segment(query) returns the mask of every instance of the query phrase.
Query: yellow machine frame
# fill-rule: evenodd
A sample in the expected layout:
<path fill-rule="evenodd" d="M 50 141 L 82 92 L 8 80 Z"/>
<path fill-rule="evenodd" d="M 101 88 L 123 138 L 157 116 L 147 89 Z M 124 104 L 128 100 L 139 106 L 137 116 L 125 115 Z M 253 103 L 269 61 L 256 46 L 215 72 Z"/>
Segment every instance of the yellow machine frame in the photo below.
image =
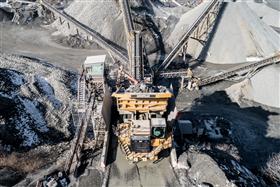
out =
<path fill-rule="evenodd" d="M 158 93 L 113 93 L 112 96 L 116 98 L 118 111 L 121 113 L 131 112 L 134 113 L 153 113 L 153 112 L 162 114 L 167 111 L 168 101 L 172 96 L 171 92 L 166 92 L 162 93 L 160 92 Z M 151 160 L 157 160 L 158 158 L 157 156 L 160 151 L 164 149 L 170 148 L 172 144 L 172 134 L 169 132 L 165 138 L 159 138 L 151 140 L 151 146 L 156 148 L 149 153 L 139 153 L 131 152 L 128 147 L 130 141 L 128 131 L 124 134 L 120 133 L 119 138 L 119 142 L 122 148 L 126 154 L 127 159 L 135 161 L 144 160 L 142 161 Z M 119 125 L 121 131 L 130 128 L 131 125 L 128 123 L 123 123 Z"/>

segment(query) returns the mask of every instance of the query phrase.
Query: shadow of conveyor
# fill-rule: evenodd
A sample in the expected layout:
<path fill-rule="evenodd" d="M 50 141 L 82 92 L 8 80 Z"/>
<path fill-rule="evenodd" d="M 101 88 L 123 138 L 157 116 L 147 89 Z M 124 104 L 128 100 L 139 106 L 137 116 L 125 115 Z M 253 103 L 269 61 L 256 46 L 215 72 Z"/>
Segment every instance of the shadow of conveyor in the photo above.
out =
<path fill-rule="evenodd" d="M 117 106 L 115 105 L 113 105 L 112 108 L 111 118 L 110 135 L 109 142 L 108 153 L 106 163 L 106 165 L 109 165 L 116 161 L 117 156 L 118 140 L 117 136 L 114 133 L 114 131 L 117 126 L 118 121 L 119 117 L 119 114 L 117 110 Z"/>
<path fill-rule="evenodd" d="M 194 114 L 203 114 L 217 116 L 221 116 L 229 121 L 231 125 L 232 134 L 230 136 L 231 142 L 226 141 L 218 142 L 209 141 L 206 143 L 210 144 L 211 149 L 204 152 L 212 157 L 217 163 L 230 162 L 230 159 L 235 160 L 228 151 L 217 149 L 216 145 L 232 145 L 237 148 L 240 163 L 251 170 L 255 174 L 258 176 L 262 175 L 261 170 L 265 167 L 267 162 L 272 155 L 280 152 L 280 138 L 268 136 L 274 124 L 280 133 L 280 129 L 279 122 L 271 122 L 269 118 L 280 114 L 277 112 L 271 112 L 262 108 L 263 107 L 256 106 L 241 107 L 236 103 L 232 102 L 225 91 L 217 91 L 210 95 L 203 96 L 194 100 L 192 108 L 186 110 Z M 263 176 L 268 185 L 273 183 L 267 176 Z M 226 174 L 229 179 L 234 176 Z M 187 114 L 184 119 L 188 119 Z M 181 115 L 185 115 L 183 111 Z"/>

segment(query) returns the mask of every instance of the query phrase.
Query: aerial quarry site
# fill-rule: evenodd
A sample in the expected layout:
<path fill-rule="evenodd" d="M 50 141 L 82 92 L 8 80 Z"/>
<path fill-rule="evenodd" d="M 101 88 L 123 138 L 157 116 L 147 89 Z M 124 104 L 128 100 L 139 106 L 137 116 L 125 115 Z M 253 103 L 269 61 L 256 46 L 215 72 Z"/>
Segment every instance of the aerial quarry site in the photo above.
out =
<path fill-rule="evenodd" d="M 107 187 L 252 187 L 280 187 L 280 0 L 0 0 L 0 187 Z"/>

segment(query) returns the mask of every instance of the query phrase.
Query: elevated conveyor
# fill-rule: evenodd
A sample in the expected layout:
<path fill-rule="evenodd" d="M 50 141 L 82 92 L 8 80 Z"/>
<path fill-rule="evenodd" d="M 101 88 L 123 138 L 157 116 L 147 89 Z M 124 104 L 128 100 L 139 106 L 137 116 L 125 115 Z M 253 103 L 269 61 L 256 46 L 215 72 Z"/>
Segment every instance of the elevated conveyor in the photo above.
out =
<path fill-rule="evenodd" d="M 59 19 L 60 23 L 62 24 L 65 22 L 69 28 L 73 26 L 76 30 L 78 34 L 83 33 L 86 37 L 91 38 L 101 47 L 111 53 L 114 57 L 120 61 L 125 64 L 128 64 L 129 60 L 128 59 L 127 53 L 126 51 L 122 51 L 115 46 L 106 39 L 101 35 L 100 34 L 84 25 L 63 11 L 61 11 L 55 8 L 49 3 L 44 0 L 41 0 L 41 5 L 50 11 L 51 11 L 54 16 Z"/>
<path fill-rule="evenodd" d="M 204 22 L 206 22 L 207 26 L 207 28 L 205 29 L 209 30 L 210 28 L 209 22 L 210 16 L 212 16 L 214 13 L 214 22 L 216 17 L 216 16 L 218 13 L 221 6 L 220 7 L 221 3 L 219 0 L 212 0 L 202 13 L 194 22 L 188 29 L 187 31 L 180 40 L 175 46 L 158 68 L 158 72 L 166 69 L 180 52 L 182 48 L 186 45 L 188 41 L 191 37 L 197 30 L 198 33 L 201 29 L 199 28 L 204 25 Z"/>
<path fill-rule="evenodd" d="M 262 60 L 257 62 L 248 64 L 249 65 L 238 66 L 229 70 L 229 71 L 205 78 L 201 80 L 198 82 L 198 86 L 204 86 L 218 81 L 226 79 L 239 74 L 242 72 L 243 74 L 252 70 L 261 68 L 265 66 L 271 65 L 280 61 L 280 55 L 279 53 L 273 56 Z"/>
<path fill-rule="evenodd" d="M 128 0 L 120 0 L 120 3 L 123 14 L 123 19 L 127 35 L 131 34 L 134 30 L 134 27 L 131 14 L 129 5 Z"/>

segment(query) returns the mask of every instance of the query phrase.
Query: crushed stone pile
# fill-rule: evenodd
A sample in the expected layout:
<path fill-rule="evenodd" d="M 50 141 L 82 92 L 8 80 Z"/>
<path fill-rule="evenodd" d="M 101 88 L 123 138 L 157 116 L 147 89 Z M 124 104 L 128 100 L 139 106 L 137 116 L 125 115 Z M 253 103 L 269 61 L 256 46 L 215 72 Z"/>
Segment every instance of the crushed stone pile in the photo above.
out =
<path fill-rule="evenodd" d="M 280 11 L 280 1 L 272 0 L 267 0 L 263 2 L 267 4 L 267 6 L 268 6 L 276 10 Z"/>
<path fill-rule="evenodd" d="M 276 64 L 263 69 L 250 79 L 247 79 L 239 83 L 233 85 L 227 89 L 226 88 L 227 93 L 231 98 L 233 100 L 240 103 L 240 99 L 244 98 L 250 100 L 272 107 L 280 108 L 280 97 L 279 99 L 280 91 L 280 64 Z"/>
<path fill-rule="evenodd" d="M 0 139 L 2 144 L 7 145 L 13 148 L 18 149 L 24 148 L 28 149 L 43 144 L 52 144 L 67 140 L 71 135 L 70 129 L 71 119 L 70 108 L 71 110 L 70 101 L 72 99 L 76 89 L 76 74 L 64 70 L 38 60 L 4 54 L 1 54 L 0 59 L 0 100 L 1 104 L 0 109 L 0 116 L 1 128 Z"/>
<path fill-rule="evenodd" d="M 229 2 L 231 1 L 225 3 L 224 11 L 218 25 L 206 56 L 206 61 L 219 64 L 231 64 L 249 61 L 253 61 L 270 56 L 280 50 L 280 35 L 268 25 L 261 20 L 258 15 L 256 15 L 246 2 Z M 183 15 L 173 31 L 168 38 L 167 42 L 171 47 L 176 44 L 188 28 L 205 8 L 209 2 L 205 0 L 205 2 L 196 7 Z M 195 41 L 191 41 L 189 44 L 189 53 L 196 58 L 198 57 L 202 46 Z"/>
<path fill-rule="evenodd" d="M 126 40 L 125 36 L 123 20 L 122 19 L 122 15 L 117 2 L 113 0 L 101 1 L 86 1 L 74 0 L 64 11 L 71 16 L 83 24 L 87 26 L 97 32 L 101 34 L 106 38 L 116 42 L 119 46 L 126 47 Z M 75 29 L 68 29 L 66 25 L 61 26 L 58 20 L 53 23 L 54 27 L 58 28 L 60 34 L 67 35 L 73 35 L 77 34 Z"/>
<path fill-rule="evenodd" d="M 251 10 L 264 22 L 271 27 L 280 34 L 280 23 L 279 19 L 280 15 L 280 10 L 278 10 L 275 8 L 269 4 L 270 2 L 256 2 L 253 0 L 247 0 L 246 2 Z M 271 3 L 275 3 L 276 6 L 277 4 L 277 2 L 275 1 Z M 280 7 L 280 1 L 278 1 L 278 5 Z"/>
<path fill-rule="evenodd" d="M 224 158 L 218 158 L 220 159 L 213 158 L 209 155 L 204 153 L 199 153 L 193 152 L 187 151 L 189 152 L 185 152 L 179 156 L 179 167 L 175 169 L 180 179 L 181 184 L 185 186 L 222 186 L 228 187 L 233 186 L 255 186 L 262 185 L 262 181 L 256 176 L 248 169 L 235 160 L 232 160 Z"/>
<path fill-rule="evenodd" d="M 143 30 L 144 28 L 143 36 L 147 53 L 153 60 L 153 55 L 159 57 L 164 53 L 164 44 L 161 38 L 165 38 L 171 31 L 182 14 L 189 10 L 191 8 L 184 6 L 180 6 L 173 2 L 171 6 L 160 1 L 142 0 L 136 0 L 134 1 L 130 1 L 131 12 L 135 25 L 135 30 Z M 123 20 L 123 15 L 118 1 L 113 0 L 101 1 L 84 1 L 74 0 L 64 11 L 69 15 L 81 22 L 83 24 L 97 32 L 106 38 L 112 41 L 124 49 L 127 47 L 127 43 Z M 53 35 L 64 35 L 66 36 L 71 35 L 76 36 L 76 30 L 72 28 L 69 29 L 66 24 L 61 25 L 58 19 L 51 25 L 57 29 L 57 32 L 53 33 Z"/>

